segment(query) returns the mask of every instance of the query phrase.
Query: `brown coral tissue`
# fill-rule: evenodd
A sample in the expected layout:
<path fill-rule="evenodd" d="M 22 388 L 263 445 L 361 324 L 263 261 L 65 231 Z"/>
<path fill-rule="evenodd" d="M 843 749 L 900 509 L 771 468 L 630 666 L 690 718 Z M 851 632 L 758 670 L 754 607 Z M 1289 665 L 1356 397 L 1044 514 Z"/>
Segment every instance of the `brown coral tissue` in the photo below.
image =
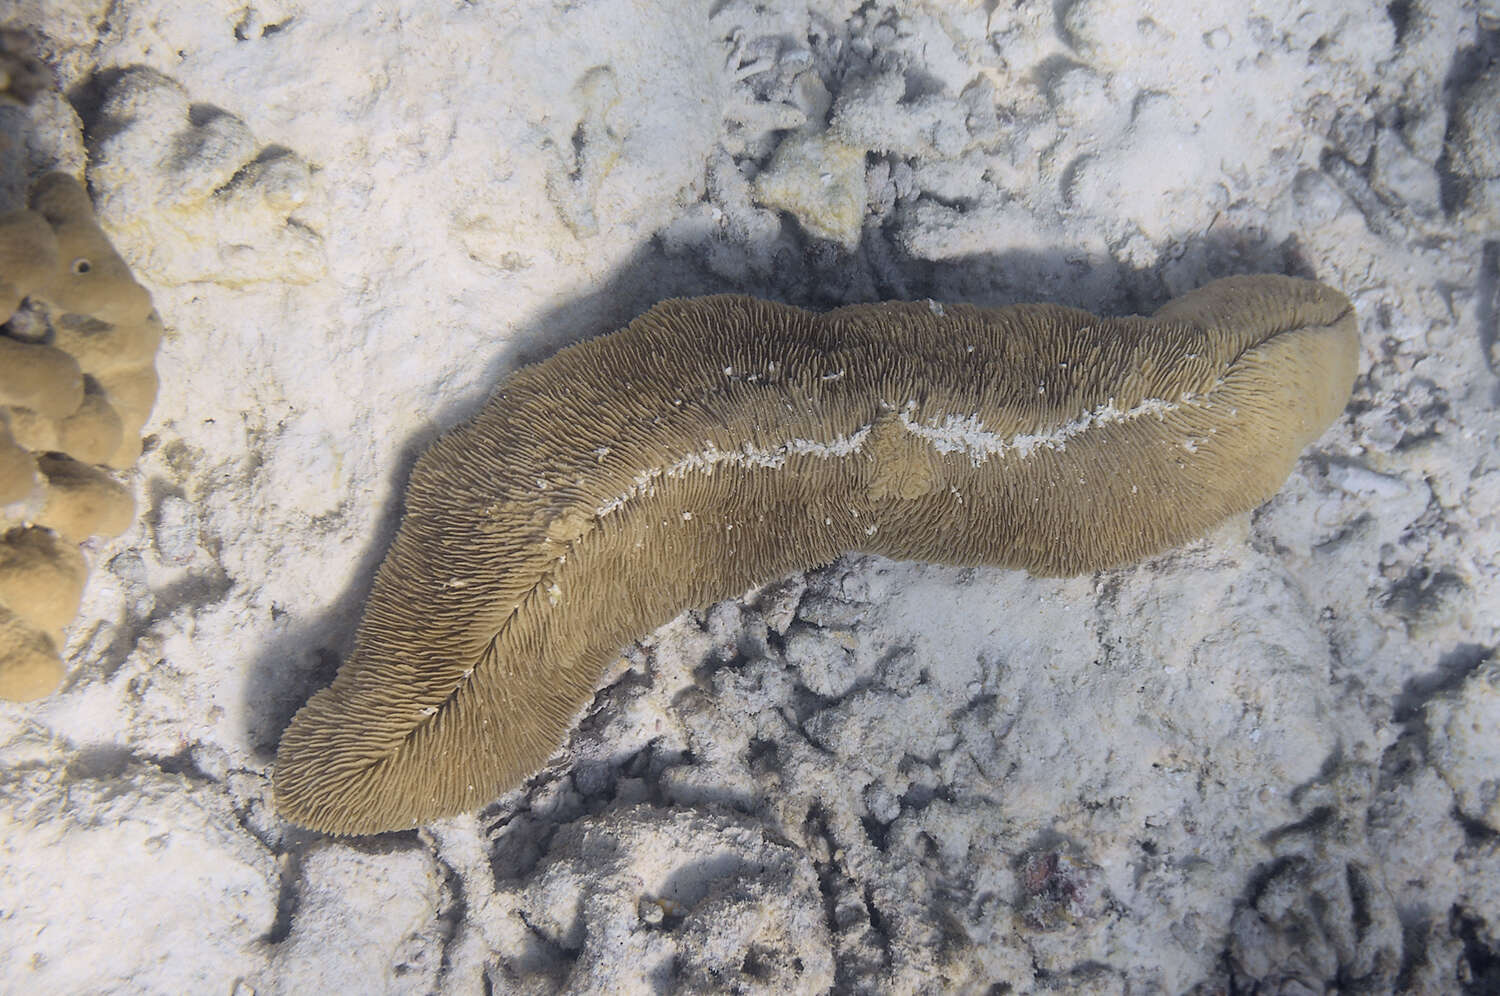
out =
<path fill-rule="evenodd" d="M 127 529 L 135 512 L 130 492 L 105 469 L 130 467 L 140 452 L 140 432 L 155 399 L 155 356 L 162 329 L 148 293 L 134 278 L 101 229 L 86 191 L 73 176 L 51 172 L 35 183 L 28 208 L 0 216 L 0 512 L 0 699 L 25 700 L 48 694 L 61 678 L 62 629 L 77 611 L 86 568 L 75 545 L 91 536 L 115 536 Z M 0 31 L 0 54 L 5 54 L 6 35 Z"/>
<path fill-rule="evenodd" d="M 1344 408 L 1359 352 L 1353 310 L 1344 295 L 1318 283 L 1271 275 L 1220 280 L 1169 303 L 1153 316 L 1104 319 L 1062 306 L 1026 305 L 995 309 L 917 302 L 850 306 L 821 315 L 739 295 L 665 301 L 618 332 L 576 345 L 507 379 L 477 418 L 438 441 L 413 469 L 399 533 L 380 568 L 349 660 L 294 718 L 280 743 L 273 784 L 278 810 L 295 823 L 341 835 L 386 831 L 477 808 L 535 771 L 556 750 L 620 647 L 680 613 L 851 551 L 955 565 L 996 565 L 1048 575 L 1085 573 L 1150 555 L 1186 541 L 1275 493 L 1302 451 Z"/>

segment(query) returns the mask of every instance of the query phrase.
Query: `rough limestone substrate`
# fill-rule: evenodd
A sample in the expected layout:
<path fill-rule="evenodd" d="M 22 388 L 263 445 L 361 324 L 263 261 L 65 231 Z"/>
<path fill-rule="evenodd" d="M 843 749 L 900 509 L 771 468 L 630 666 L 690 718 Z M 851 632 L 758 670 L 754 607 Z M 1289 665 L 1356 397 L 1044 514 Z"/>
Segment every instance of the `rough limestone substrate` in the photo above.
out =
<path fill-rule="evenodd" d="M 712 27 L 729 58 L 725 124 L 683 209 L 660 229 L 659 246 L 702 278 L 809 304 L 905 295 L 987 302 L 1049 296 L 1092 308 L 1144 309 L 1223 271 L 1290 268 L 1335 283 L 1355 298 L 1368 351 L 1350 415 L 1252 521 L 1142 567 L 1062 583 L 853 560 L 682 620 L 634 650 L 552 771 L 474 819 L 356 844 L 290 834 L 265 811 L 264 717 L 235 731 L 238 703 L 201 693 L 224 678 L 187 665 L 199 645 L 234 646 L 244 637 L 215 607 L 275 617 L 307 607 L 257 604 L 242 576 L 254 517 L 317 507 L 314 529 L 358 535 L 344 505 L 317 506 L 348 471 L 299 460 L 311 479 L 282 472 L 270 442 L 320 453 L 321 435 L 301 427 L 255 427 L 253 443 L 183 421 L 153 458 L 148 524 L 106 564 L 102 619 L 77 652 L 108 663 L 32 727 L 6 719 L 7 871 L 14 950 L 3 977 L 72 991 L 125 980 L 167 991 L 241 984 L 265 992 L 326 988 L 334 979 L 387 990 L 610 991 L 655 980 L 683 988 L 930 990 L 1008 983 L 1015 992 L 1324 990 L 1484 991 L 1495 986 L 1500 872 L 1492 743 L 1473 733 L 1496 727 L 1497 431 L 1494 155 L 1483 136 L 1495 18 L 1476 4 L 1332 5 L 1324 12 L 1271 3 L 1211 24 L 1183 3 L 1153 9 L 1086 1 L 978 7 L 843 4 L 775 14 L 723 4 Z M 538 191 L 558 230 L 582 234 L 611 214 L 612 101 L 632 91 L 580 65 L 570 159 Z M 121 926 L 83 933 L 65 910 L 127 892 L 137 900 L 130 923 L 188 925 L 170 944 Z M 483 218 L 463 221 L 470 252 L 498 273 L 527 264 Z M 225 29 L 274 40 L 289 12 L 264 5 Z M 47 732 L 99 726 L 125 732 L 61 752 Z M 92 39 L 93 21 L 56 15 L 57 35 Z M 812 147 L 839 170 L 798 177 Z M 330 254 L 337 275 L 380 263 Z M 192 892 L 132 870 L 168 867 Z"/>

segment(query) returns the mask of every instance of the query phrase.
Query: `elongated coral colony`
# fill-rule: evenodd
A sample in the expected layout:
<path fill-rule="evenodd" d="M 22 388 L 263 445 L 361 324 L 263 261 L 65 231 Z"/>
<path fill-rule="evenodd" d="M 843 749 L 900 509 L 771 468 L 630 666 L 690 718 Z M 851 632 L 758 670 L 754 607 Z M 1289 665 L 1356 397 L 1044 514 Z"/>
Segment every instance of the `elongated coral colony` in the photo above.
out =
<path fill-rule="evenodd" d="M 137 283 L 99 226 L 86 190 L 72 176 L 54 171 L 42 177 L 31 190 L 30 207 L 0 217 L 0 416 L 0 638 L 0 699 L 29 700 L 48 694 L 61 680 L 63 630 L 77 613 L 88 568 L 79 545 L 90 537 L 114 537 L 129 527 L 134 511 L 132 496 L 110 471 L 128 468 L 141 452 L 140 431 L 154 402 L 157 386 L 154 362 L 162 327 L 147 291 Z"/>
<path fill-rule="evenodd" d="M 1270 275 L 1224 278 L 1170 302 L 1150 318 L 1105 318 L 1045 303 L 994 309 L 926 302 L 853 305 L 820 315 L 738 295 L 666 301 L 620 331 L 573 346 L 510 377 L 475 420 L 442 438 L 413 469 L 400 531 L 378 574 L 350 661 L 295 717 L 280 743 L 274 780 L 278 809 L 298 824 L 345 835 L 397 829 L 478 807 L 535 772 L 559 745 L 620 646 L 678 614 L 852 550 L 936 563 L 1004 566 L 1049 575 L 1090 572 L 1167 550 L 1274 495 L 1300 454 L 1345 408 L 1360 355 L 1353 308 L 1339 291 L 1310 281 Z"/>

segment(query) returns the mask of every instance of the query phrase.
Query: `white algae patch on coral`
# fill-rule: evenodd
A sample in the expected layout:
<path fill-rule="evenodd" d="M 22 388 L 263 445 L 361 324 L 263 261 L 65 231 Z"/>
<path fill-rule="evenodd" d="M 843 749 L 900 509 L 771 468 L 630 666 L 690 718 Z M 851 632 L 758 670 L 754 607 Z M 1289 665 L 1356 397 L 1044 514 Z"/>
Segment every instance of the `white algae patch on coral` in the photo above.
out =
<path fill-rule="evenodd" d="M 299 993 L 348 986 L 389 992 L 734 990 L 749 992 L 1495 992 L 1500 985 L 1500 840 L 1495 821 L 1495 651 L 1500 642 L 1500 265 L 1494 59 L 1500 20 L 1489 0 L 1162 2 L 949 2 L 365 4 L 0 0 L 0 23 L 31 31 L 60 91 L 0 111 L 0 196 L 51 168 L 86 176 L 106 229 L 162 314 L 161 390 L 133 478 L 137 524 L 116 541 L 89 545 L 90 582 L 64 654 L 69 678 L 49 699 L 0 707 L 0 990 Z M 554 766 L 478 815 L 354 845 L 293 832 L 269 811 L 271 750 L 292 712 L 344 657 L 414 453 L 475 409 L 499 375 L 674 296 L 734 290 L 818 308 L 878 299 L 1064 303 L 1111 315 L 1148 310 L 1217 276 L 1270 270 L 1316 277 L 1354 301 L 1365 349 L 1353 403 L 1272 502 L 1189 548 L 1136 567 L 1068 581 L 850 559 L 679 619 L 625 655 Z M 831 171 L 790 155 L 808 134 L 851 150 Z"/>

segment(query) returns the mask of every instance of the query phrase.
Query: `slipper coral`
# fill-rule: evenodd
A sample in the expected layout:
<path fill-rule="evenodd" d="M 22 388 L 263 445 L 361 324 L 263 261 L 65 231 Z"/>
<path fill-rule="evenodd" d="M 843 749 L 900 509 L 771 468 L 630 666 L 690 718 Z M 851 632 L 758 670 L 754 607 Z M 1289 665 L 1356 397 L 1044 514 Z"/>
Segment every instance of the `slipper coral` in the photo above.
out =
<path fill-rule="evenodd" d="M 679 614 L 855 549 L 899 559 L 1018 568 L 1045 575 L 1086 573 L 1148 556 L 1185 542 L 1274 495 L 1302 450 L 1344 409 L 1354 377 L 1359 344 L 1351 305 L 1340 292 L 1310 281 L 1262 275 L 1221 280 L 1169 303 L 1152 317 L 1106 319 L 1052 304 L 990 309 L 923 302 L 856 305 L 821 314 L 737 295 L 666 301 L 617 332 L 573 346 L 508 378 L 476 419 L 436 442 L 412 471 L 401 528 L 379 571 L 349 660 L 294 718 L 280 743 L 273 783 L 278 810 L 295 823 L 339 834 L 382 832 L 477 808 L 535 771 L 559 745 L 621 646 Z"/>

